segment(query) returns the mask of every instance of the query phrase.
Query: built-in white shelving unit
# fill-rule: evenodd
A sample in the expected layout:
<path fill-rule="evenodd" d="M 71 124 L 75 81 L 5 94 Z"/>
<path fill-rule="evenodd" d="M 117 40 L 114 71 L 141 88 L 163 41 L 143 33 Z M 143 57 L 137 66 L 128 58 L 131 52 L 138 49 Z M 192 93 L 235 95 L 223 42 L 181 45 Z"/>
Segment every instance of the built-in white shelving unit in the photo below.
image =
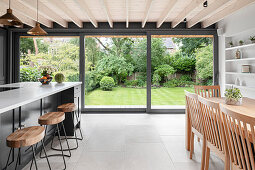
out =
<path fill-rule="evenodd" d="M 250 36 L 254 36 L 255 34 L 254 33 L 250 33 L 246 32 L 248 33 L 240 33 L 239 35 L 235 35 L 231 37 L 226 37 L 225 41 L 226 45 L 225 52 L 225 88 L 227 88 L 236 87 L 240 89 L 243 95 L 243 96 L 248 97 L 255 98 L 255 43 L 251 43 L 249 39 Z M 250 73 L 242 73 L 242 65 L 250 65 Z M 228 46 L 230 45 L 228 45 L 230 41 L 234 43 L 234 45 L 238 45 L 240 40 L 244 41 L 246 44 L 241 46 L 229 47 Z M 236 52 L 237 50 L 241 51 L 242 56 L 240 59 L 236 59 Z"/>

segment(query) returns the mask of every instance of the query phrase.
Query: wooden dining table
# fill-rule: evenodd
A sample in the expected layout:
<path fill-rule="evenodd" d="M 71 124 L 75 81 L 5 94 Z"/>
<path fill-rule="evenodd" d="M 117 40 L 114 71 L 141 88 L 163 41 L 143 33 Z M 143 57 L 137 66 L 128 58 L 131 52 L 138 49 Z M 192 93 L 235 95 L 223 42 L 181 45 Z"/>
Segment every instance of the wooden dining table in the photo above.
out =
<path fill-rule="evenodd" d="M 255 119 L 255 99 L 253 99 L 245 97 L 242 100 L 242 105 L 236 106 L 238 105 L 226 105 L 223 97 L 213 97 L 208 99 L 214 102 L 218 102 L 221 103 L 231 110 L 232 110 L 244 115 L 247 115 Z M 189 116 L 186 108 L 185 123 L 185 145 L 187 150 L 190 151 L 190 145 L 191 127 L 191 123 L 189 119 Z"/>

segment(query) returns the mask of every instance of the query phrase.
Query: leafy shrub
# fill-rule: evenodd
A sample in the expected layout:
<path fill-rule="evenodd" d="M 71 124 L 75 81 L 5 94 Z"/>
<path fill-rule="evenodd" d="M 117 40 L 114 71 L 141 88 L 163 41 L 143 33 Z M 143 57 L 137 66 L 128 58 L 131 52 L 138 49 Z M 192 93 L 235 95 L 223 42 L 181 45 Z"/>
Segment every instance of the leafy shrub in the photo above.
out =
<path fill-rule="evenodd" d="M 161 78 L 166 79 L 168 75 L 174 74 L 176 72 L 174 68 L 167 64 L 165 64 L 158 66 L 157 68 L 156 66 L 155 74 L 158 74 Z"/>
<path fill-rule="evenodd" d="M 180 78 L 180 80 L 185 81 L 192 81 L 192 79 L 191 75 L 182 75 Z"/>
<path fill-rule="evenodd" d="M 39 81 L 37 79 L 41 77 L 41 72 L 37 70 L 39 69 L 36 68 L 28 67 L 24 67 L 20 69 L 20 81 L 23 82 L 35 82 Z"/>
<path fill-rule="evenodd" d="M 138 80 L 126 80 L 124 84 L 125 86 L 130 87 L 134 87 L 138 86 Z"/>
<path fill-rule="evenodd" d="M 79 80 L 79 73 L 71 73 L 67 75 L 67 81 L 70 82 L 78 82 Z"/>
<path fill-rule="evenodd" d="M 194 82 L 190 81 L 183 80 L 175 78 L 172 79 L 162 85 L 165 87 L 171 88 L 172 87 L 185 87 L 190 86 L 195 84 Z"/>
<path fill-rule="evenodd" d="M 115 80 L 111 77 L 105 76 L 101 79 L 100 84 L 100 88 L 101 86 L 102 90 L 107 91 L 111 91 L 115 84 L 114 81 Z"/>
<path fill-rule="evenodd" d="M 179 57 L 176 57 L 174 61 L 172 63 L 173 68 L 176 70 L 178 71 L 176 72 L 183 73 L 190 73 L 194 71 L 196 66 L 196 58 L 192 56 L 183 55 Z"/>
<path fill-rule="evenodd" d="M 159 74 L 155 73 L 153 75 L 153 81 L 152 79 L 153 85 L 158 86 L 160 85 L 161 77 Z"/>

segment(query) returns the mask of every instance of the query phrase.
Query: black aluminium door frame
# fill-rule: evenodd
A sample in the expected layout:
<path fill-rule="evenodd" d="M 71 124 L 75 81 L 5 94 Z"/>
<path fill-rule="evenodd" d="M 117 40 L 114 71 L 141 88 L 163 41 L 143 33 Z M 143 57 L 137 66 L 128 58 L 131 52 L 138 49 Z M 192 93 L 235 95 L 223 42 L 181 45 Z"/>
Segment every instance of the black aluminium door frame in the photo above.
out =
<path fill-rule="evenodd" d="M 143 113 L 147 112 L 147 108 L 148 104 L 147 103 L 146 108 L 87 108 L 83 107 L 83 112 L 97 113 L 99 112 L 110 113 L 118 113 L 122 112 L 129 113 Z M 81 33 L 81 35 L 80 36 L 84 38 L 84 42 L 85 40 L 85 38 L 83 37 L 90 36 L 119 36 L 123 35 L 130 36 L 147 36 L 146 31 L 131 31 L 129 32 L 128 30 L 124 32 L 116 32 L 112 31 L 108 32 L 97 32 Z M 80 73 L 80 75 L 83 74 L 82 76 L 83 78 L 83 84 L 85 84 L 85 71 L 85 67 L 84 67 L 83 72 L 84 73 Z M 83 48 L 84 52 L 84 61 L 82 61 L 84 64 L 84 65 L 85 66 L 85 42 L 84 43 L 84 47 L 82 47 L 79 49 Z M 83 103 L 85 107 L 85 90 L 83 90 L 83 95 L 84 101 Z M 147 57 L 147 67 L 148 65 L 148 55 Z M 147 49 L 148 47 L 148 38 L 147 40 Z M 148 49 L 147 52 L 148 54 Z M 148 76 L 148 71 L 147 74 Z M 148 98 L 147 96 L 146 98 Z"/>
<path fill-rule="evenodd" d="M 82 33 L 81 36 L 86 37 L 84 36 L 95 35 L 146 35 L 147 37 L 147 91 L 147 97 L 146 95 L 147 100 L 147 104 L 145 109 L 141 108 L 108 108 L 90 109 L 83 107 L 83 111 L 88 112 L 109 112 L 113 113 L 114 112 L 118 113 L 119 112 L 137 112 L 158 113 L 184 113 L 186 109 L 152 109 L 151 106 L 151 52 L 151 39 L 153 35 L 212 35 L 213 37 L 213 56 L 214 54 L 213 60 L 214 64 L 213 77 L 213 82 L 214 84 L 218 84 L 218 72 L 219 68 L 218 57 L 218 38 L 217 31 L 215 30 L 209 30 L 203 29 L 199 30 L 179 29 L 177 30 L 174 29 L 170 30 L 159 30 L 153 31 L 135 32 L 104 32 L 100 32 Z M 84 47 L 84 58 L 85 58 L 85 45 Z M 84 73 L 79 74 L 85 74 L 85 68 Z M 85 99 L 83 100 L 84 102 L 82 103 L 85 103 Z M 83 77 L 84 81 L 85 75 Z M 83 80 L 83 85 L 85 82 L 85 81 L 84 82 Z M 84 63 L 85 63 L 85 59 L 84 59 Z M 84 97 L 85 93 L 83 93 Z"/>
<path fill-rule="evenodd" d="M 148 31 L 147 34 L 147 50 L 152 48 L 151 47 L 151 39 L 153 35 L 206 35 L 212 35 L 213 37 L 213 84 L 218 86 L 219 82 L 219 60 L 218 39 L 218 35 L 216 30 L 209 30 L 203 29 L 199 30 L 179 29 L 180 30 L 171 29 L 173 30 L 163 31 Z M 147 86 L 147 95 L 148 93 L 147 99 L 147 112 L 150 113 L 185 113 L 185 109 L 152 109 L 151 106 L 151 78 L 149 82 L 147 77 Z M 147 76 L 151 77 L 151 65 L 152 64 L 147 62 Z M 149 58 L 150 63 L 151 62 L 151 51 L 147 52 L 147 61 Z M 149 95 L 150 98 L 148 98 Z"/>

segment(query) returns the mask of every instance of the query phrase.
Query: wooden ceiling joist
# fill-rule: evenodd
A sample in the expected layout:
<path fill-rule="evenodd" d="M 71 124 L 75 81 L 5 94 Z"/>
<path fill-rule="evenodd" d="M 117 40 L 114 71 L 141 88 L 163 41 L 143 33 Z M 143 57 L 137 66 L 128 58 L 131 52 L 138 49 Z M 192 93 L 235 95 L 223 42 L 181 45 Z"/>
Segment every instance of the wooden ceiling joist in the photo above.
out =
<path fill-rule="evenodd" d="M 97 28 L 98 26 L 98 24 L 96 20 L 89 9 L 85 1 L 86 0 L 75 0 L 75 1 L 81 9 L 82 12 L 87 16 L 90 21 L 94 26 L 95 27 Z"/>
<path fill-rule="evenodd" d="M 129 0 L 125 0 L 126 16 L 126 28 L 130 27 L 129 26 Z"/>
<path fill-rule="evenodd" d="M 13 11 L 16 11 L 29 18 L 35 21 L 37 20 L 36 13 L 36 11 L 31 11 L 31 9 L 26 6 L 22 3 L 21 3 L 18 1 L 12 1 L 11 5 L 11 9 L 12 7 Z M 53 25 L 51 20 L 46 19 L 46 18 L 39 14 L 39 22 L 44 25 L 50 28 L 52 28 Z M 9 4 L 8 0 L 3 0 L 0 2 L 4 2 L 7 6 L 8 2 Z M 35 26 L 34 24 L 33 26 Z"/>
<path fill-rule="evenodd" d="M 205 37 L 209 38 L 213 38 L 213 35 L 152 35 L 152 38 L 205 38 Z"/>
<path fill-rule="evenodd" d="M 198 6 L 203 4 L 204 0 L 193 0 L 181 11 L 183 12 L 179 12 L 181 13 L 173 20 L 171 26 L 172 24 L 172 28 L 176 27 L 177 25 L 183 21 L 184 21 L 185 18 L 194 10 L 198 7 Z"/>
<path fill-rule="evenodd" d="M 166 9 L 164 11 L 160 17 L 157 22 L 157 28 L 159 28 L 165 21 L 169 15 L 177 1 L 178 0 L 171 0 L 168 5 Z"/>
<path fill-rule="evenodd" d="M 250 4 L 255 2 L 255 0 L 237 0 L 236 2 L 229 6 L 218 12 L 214 15 L 210 17 L 202 22 L 202 27 L 205 28 L 219 21 L 225 17 L 242 8 Z"/>
<path fill-rule="evenodd" d="M 65 12 L 66 14 L 72 21 L 73 22 L 79 27 L 81 28 L 83 27 L 83 23 L 82 22 L 72 11 L 73 10 L 71 10 L 64 4 L 63 0 L 45 0 L 43 1 L 47 1 L 47 5 L 49 7 L 48 5 L 53 5 L 55 9 L 56 8 L 60 9 L 60 10 Z"/>
<path fill-rule="evenodd" d="M 187 27 L 190 28 L 203 20 L 207 18 L 207 16 L 211 15 L 212 14 L 217 12 L 217 8 L 218 9 L 227 3 L 230 3 L 232 1 L 237 1 L 235 0 L 217 0 L 212 3 L 213 4 L 207 5 L 209 6 L 205 8 L 196 15 L 191 19 L 187 22 Z"/>
<path fill-rule="evenodd" d="M 46 18 L 50 19 L 62 26 L 66 28 L 68 27 L 68 22 L 66 21 L 57 14 L 57 13 L 50 9 L 45 5 L 39 1 L 38 0 L 39 11 L 38 9 L 39 15 L 40 14 Z M 36 4 L 37 5 L 35 0 L 18 0 L 22 3 L 31 9 L 35 11 L 37 10 L 36 8 Z"/>
<path fill-rule="evenodd" d="M 145 9 L 144 18 L 142 22 L 142 27 L 143 29 L 148 19 L 149 14 L 152 7 L 152 4 L 154 0 L 147 0 L 146 6 Z"/>
<path fill-rule="evenodd" d="M 106 15 L 107 19 L 108 22 L 111 28 L 113 28 L 113 21 L 111 15 L 109 11 L 109 9 L 107 5 L 105 0 L 101 0 L 102 7 Z"/>

